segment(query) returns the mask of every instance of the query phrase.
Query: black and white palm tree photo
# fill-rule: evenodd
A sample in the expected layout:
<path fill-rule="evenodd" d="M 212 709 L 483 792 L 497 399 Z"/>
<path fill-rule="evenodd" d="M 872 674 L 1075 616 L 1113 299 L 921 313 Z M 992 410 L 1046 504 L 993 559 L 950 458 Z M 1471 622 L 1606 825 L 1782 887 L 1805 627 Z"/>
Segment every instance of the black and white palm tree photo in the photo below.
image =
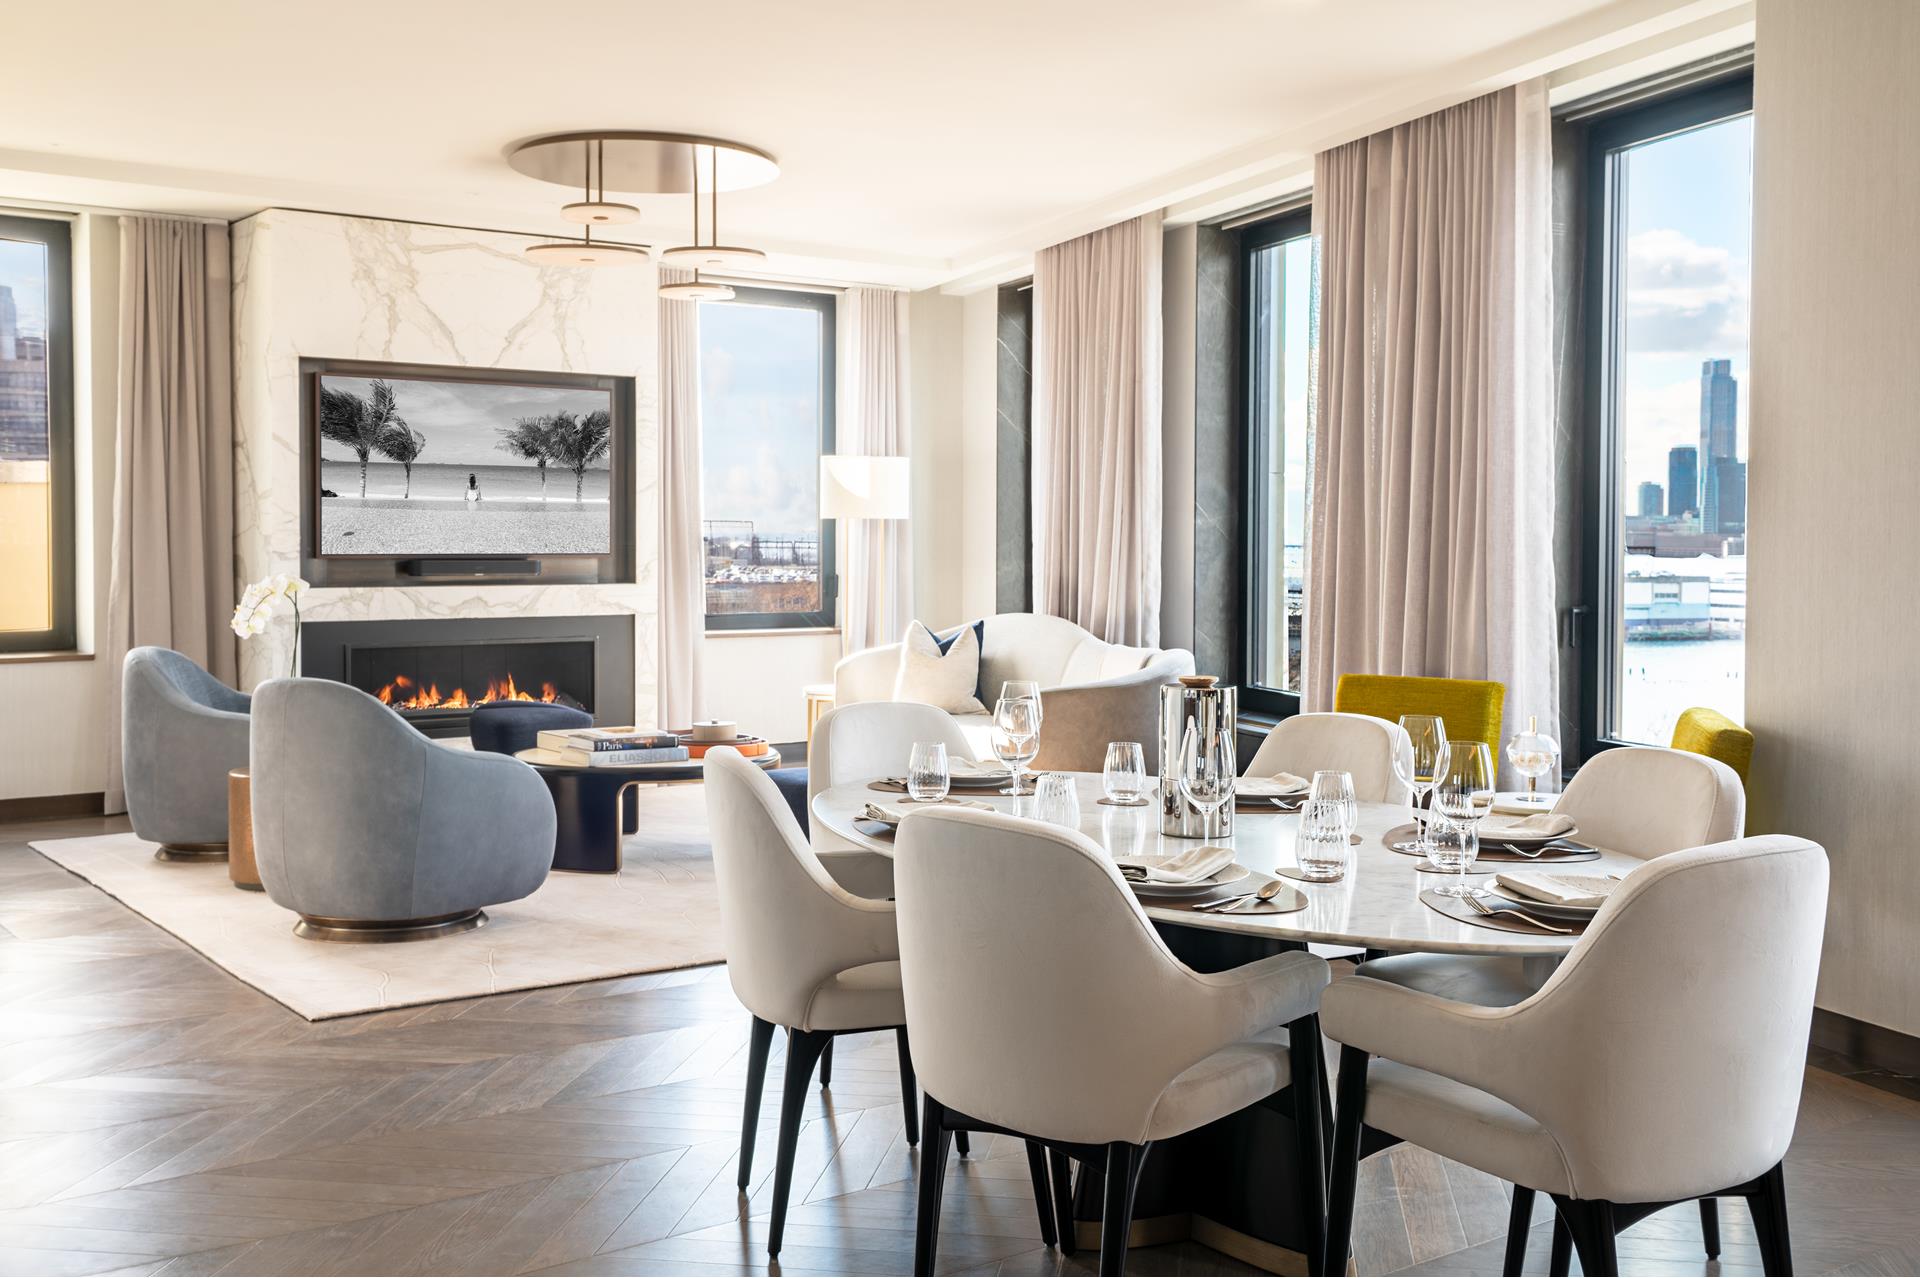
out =
<path fill-rule="evenodd" d="M 320 449 L 320 553 L 332 556 L 450 555 L 603 555 L 611 552 L 610 494 L 613 424 L 609 394 L 598 389 L 404 377 L 378 378 L 320 374 L 316 412 Z M 547 485 L 550 469 L 572 475 L 573 485 Z"/>

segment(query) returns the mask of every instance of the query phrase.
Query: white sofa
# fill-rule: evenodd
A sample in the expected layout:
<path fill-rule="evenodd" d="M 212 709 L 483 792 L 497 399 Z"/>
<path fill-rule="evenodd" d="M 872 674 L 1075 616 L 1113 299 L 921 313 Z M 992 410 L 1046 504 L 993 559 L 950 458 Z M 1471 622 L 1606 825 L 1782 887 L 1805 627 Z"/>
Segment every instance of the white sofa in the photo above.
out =
<path fill-rule="evenodd" d="M 1110 740 L 1142 742 L 1149 770 L 1156 770 L 1159 688 L 1195 671 L 1194 658 L 1188 650 L 1140 648 L 1107 643 L 1071 621 L 1044 615 L 1017 612 L 985 618 L 979 687 L 987 712 L 952 716 L 978 757 L 992 758 L 990 711 L 1004 681 L 1029 679 L 1040 683 L 1044 715 L 1040 751 L 1033 768 L 1099 772 Z M 842 658 L 835 670 L 835 706 L 892 700 L 901 647 L 896 642 Z"/>

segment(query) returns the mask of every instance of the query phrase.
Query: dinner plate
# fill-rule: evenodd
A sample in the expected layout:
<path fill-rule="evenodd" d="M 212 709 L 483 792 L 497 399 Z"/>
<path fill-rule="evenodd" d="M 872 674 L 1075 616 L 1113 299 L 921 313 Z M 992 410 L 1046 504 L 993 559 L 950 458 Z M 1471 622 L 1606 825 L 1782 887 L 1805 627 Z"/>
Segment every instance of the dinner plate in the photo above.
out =
<path fill-rule="evenodd" d="M 1490 891 L 1501 899 L 1549 919 L 1582 922 L 1590 921 L 1597 913 L 1599 907 L 1587 907 L 1563 905 L 1538 901 L 1524 896 L 1496 882 L 1487 884 Z"/>
<path fill-rule="evenodd" d="M 1007 771 L 990 773 L 949 773 L 950 789 L 977 789 L 1003 787 L 1009 783 L 1012 774 Z"/>
<path fill-rule="evenodd" d="M 1310 791 L 1310 785 L 1284 786 L 1270 778 L 1240 777 L 1235 782 L 1235 798 L 1282 799 L 1304 798 Z"/>
<path fill-rule="evenodd" d="M 1249 876 L 1252 872 L 1243 865 L 1234 862 L 1200 883 L 1183 885 L 1128 881 L 1128 886 L 1139 896 L 1160 899 L 1182 899 L 1203 896 L 1217 889 L 1237 883 Z"/>
<path fill-rule="evenodd" d="M 1480 843 L 1483 848 L 1509 843 L 1522 848 L 1533 848 L 1544 844 L 1563 841 L 1578 841 L 1579 830 L 1577 825 L 1569 829 L 1553 835 L 1497 835 L 1487 829 L 1483 819 L 1480 835 Z M 1433 814 L 1424 810 L 1414 810 L 1415 821 L 1425 822 L 1431 819 Z"/>

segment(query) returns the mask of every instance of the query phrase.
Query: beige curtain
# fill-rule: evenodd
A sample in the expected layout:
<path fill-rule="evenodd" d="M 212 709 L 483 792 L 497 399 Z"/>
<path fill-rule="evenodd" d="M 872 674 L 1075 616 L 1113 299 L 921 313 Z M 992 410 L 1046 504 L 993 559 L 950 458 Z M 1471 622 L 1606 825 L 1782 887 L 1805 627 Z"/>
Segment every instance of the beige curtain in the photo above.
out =
<path fill-rule="evenodd" d="M 661 299 L 658 308 L 660 501 L 658 590 L 659 646 L 657 663 L 659 727 L 685 726 L 703 717 L 702 660 L 705 622 L 701 426 L 699 410 L 698 302 Z M 691 281 L 692 272 L 661 267 L 659 283 Z"/>
<path fill-rule="evenodd" d="M 907 295 L 890 289 L 852 288 L 845 292 L 838 311 L 845 355 L 836 453 L 866 456 L 906 456 L 909 449 Z M 908 520 L 862 520 L 840 520 L 839 534 L 846 542 L 847 578 L 842 626 L 845 651 L 851 653 L 900 640 L 911 612 Z"/>
<path fill-rule="evenodd" d="M 1161 527 L 1161 216 L 1156 212 L 1044 250 L 1036 257 L 1033 293 L 1033 595 L 1035 609 L 1076 622 L 1109 642 L 1148 646 L 1158 643 Z"/>
<path fill-rule="evenodd" d="M 125 654 L 135 646 L 158 645 L 178 650 L 230 684 L 237 681 L 237 641 L 228 627 L 235 598 L 231 328 L 231 270 L 227 227 L 165 218 L 120 218 L 119 344 L 114 506 L 107 628 L 102 650 L 108 682 L 108 812 L 125 810 L 120 745 L 120 673 Z"/>
<path fill-rule="evenodd" d="M 1495 679 L 1505 683 L 1508 726 L 1537 714 L 1545 731 L 1558 731 L 1553 564 L 1554 495 L 1550 259 L 1550 126 L 1544 82 L 1533 80 L 1317 155 L 1313 214 L 1320 252 L 1319 375 L 1314 400 L 1306 588 L 1305 696 L 1308 709 L 1330 709 L 1338 676 L 1350 671 Z"/>

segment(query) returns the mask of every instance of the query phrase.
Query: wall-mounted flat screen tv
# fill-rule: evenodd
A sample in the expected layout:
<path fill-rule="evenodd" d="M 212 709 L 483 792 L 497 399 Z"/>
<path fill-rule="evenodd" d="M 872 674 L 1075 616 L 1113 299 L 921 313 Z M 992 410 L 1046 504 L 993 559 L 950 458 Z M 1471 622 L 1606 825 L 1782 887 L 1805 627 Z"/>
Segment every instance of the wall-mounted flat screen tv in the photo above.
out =
<path fill-rule="evenodd" d="M 317 551 L 323 557 L 607 556 L 613 551 L 612 477 L 615 449 L 621 446 L 611 390 L 576 377 L 550 384 L 501 380 L 498 374 L 473 378 L 321 372 L 313 376 L 311 413 L 318 450 L 316 517 Z"/>

